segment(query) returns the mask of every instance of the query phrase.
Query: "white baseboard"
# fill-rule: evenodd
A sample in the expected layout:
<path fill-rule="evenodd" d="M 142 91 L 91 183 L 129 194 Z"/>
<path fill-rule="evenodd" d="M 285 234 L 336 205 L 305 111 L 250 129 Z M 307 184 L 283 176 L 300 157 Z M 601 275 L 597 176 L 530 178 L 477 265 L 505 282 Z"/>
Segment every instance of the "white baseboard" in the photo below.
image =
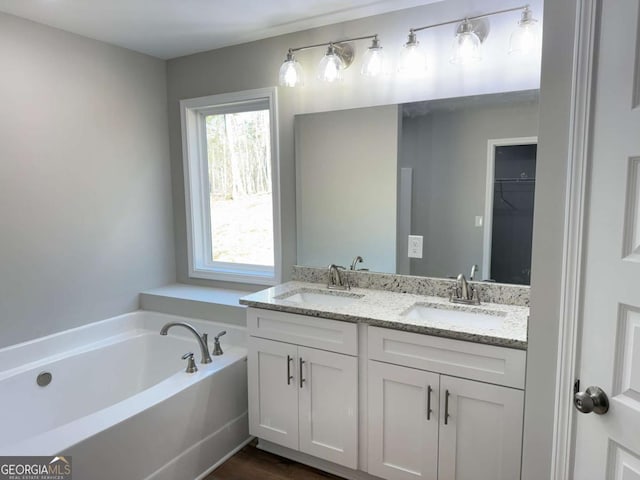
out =
<path fill-rule="evenodd" d="M 235 448 L 209 468 L 196 478 L 195 480 L 202 480 L 212 472 L 237 453 L 252 441 L 256 438 L 251 436 L 245 440 L 241 443 Z"/>

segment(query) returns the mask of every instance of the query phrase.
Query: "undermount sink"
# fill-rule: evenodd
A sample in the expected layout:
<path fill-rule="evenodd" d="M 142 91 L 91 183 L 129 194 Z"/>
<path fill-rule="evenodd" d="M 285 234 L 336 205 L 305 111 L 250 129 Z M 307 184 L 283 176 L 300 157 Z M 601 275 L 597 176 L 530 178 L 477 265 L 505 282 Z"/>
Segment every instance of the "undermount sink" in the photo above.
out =
<path fill-rule="evenodd" d="M 485 328 L 501 328 L 506 317 L 506 312 L 484 310 L 472 307 L 466 309 L 456 308 L 447 308 L 443 306 L 432 304 L 415 304 L 402 315 L 409 320 L 417 320 L 435 322 L 445 324 L 449 326 L 464 326 L 477 325 L 481 324 Z"/>
<path fill-rule="evenodd" d="M 363 297 L 364 296 L 345 292 L 338 292 L 318 290 L 296 290 L 274 298 L 280 300 L 284 300 L 299 304 L 310 304 L 324 306 L 334 306 L 336 307 L 349 305 Z"/>

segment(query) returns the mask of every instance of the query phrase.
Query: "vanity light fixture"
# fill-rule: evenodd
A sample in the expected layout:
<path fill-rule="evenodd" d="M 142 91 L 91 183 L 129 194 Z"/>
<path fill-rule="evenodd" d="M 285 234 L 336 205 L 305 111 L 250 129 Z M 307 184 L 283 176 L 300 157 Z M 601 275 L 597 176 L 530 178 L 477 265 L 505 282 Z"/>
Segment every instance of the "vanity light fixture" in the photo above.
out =
<path fill-rule="evenodd" d="M 363 58 L 361 73 L 372 78 L 384 72 L 384 60 L 378 34 L 347 39 L 335 42 L 328 42 L 300 47 L 290 48 L 279 72 L 279 85 L 286 87 L 294 87 L 303 85 L 303 70 L 300 64 L 295 58 L 294 53 L 320 47 L 328 47 L 318 66 L 317 78 L 322 81 L 332 83 L 342 79 L 342 71 L 352 64 L 354 57 L 353 47 L 350 42 L 372 39 L 372 43 Z"/>
<path fill-rule="evenodd" d="M 361 69 L 361 75 L 368 77 L 376 77 L 384 73 L 386 69 L 384 53 L 377 36 L 372 39 L 372 43 L 371 45 L 364 54 Z"/>
<path fill-rule="evenodd" d="M 339 54 L 338 51 L 343 48 L 339 44 L 337 48 L 332 42 L 328 47 L 327 51 L 321 60 L 318 67 L 318 79 L 322 81 L 330 83 L 342 80 L 342 70 L 346 68 L 347 64 L 344 55 Z"/>
<path fill-rule="evenodd" d="M 536 49 L 539 45 L 538 21 L 533 18 L 532 12 L 527 5 L 522 12 L 521 20 L 518 23 L 518 27 L 512 34 L 510 38 L 510 44 L 509 53 L 519 53 L 527 55 Z"/>
<path fill-rule="evenodd" d="M 466 19 L 458 26 L 452 48 L 452 53 L 450 61 L 455 64 L 467 65 L 481 60 L 481 39 L 474 30 L 473 25 L 470 20 Z"/>
<path fill-rule="evenodd" d="M 518 30 L 512 34 L 509 52 L 524 51 L 530 51 L 537 43 L 536 25 L 537 21 L 533 17 L 528 4 L 520 6 L 439 23 L 410 29 L 408 42 L 403 46 L 398 72 L 410 74 L 420 73 L 426 71 L 426 62 L 423 54 L 419 52 L 419 43 L 417 39 L 416 32 L 446 25 L 457 24 L 455 37 L 450 62 L 458 64 L 467 64 L 479 61 L 481 57 L 481 45 L 486 37 L 486 30 L 479 28 L 481 23 L 475 21 L 495 15 L 522 10 L 522 16 L 518 24 Z"/>
<path fill-rule="evenodd" d="M 287 54 L 286 58 L 279 71 L 279 84 L 282 86 L 293 87 L 298 86 L 302 86 L 304 81 L 302 67 L 293 55 L 293 53 L 290 48 Z"/>
<path fill-rule="evenodd" d="M 427 65 L 426 56 L 418 41 L 414 29 L 410 29 L 407 42 L 402 46 L 398 68 L 398 72 L 402 75 L 408 77 L 418 77 L 424 74 L 427 69 Z"/>

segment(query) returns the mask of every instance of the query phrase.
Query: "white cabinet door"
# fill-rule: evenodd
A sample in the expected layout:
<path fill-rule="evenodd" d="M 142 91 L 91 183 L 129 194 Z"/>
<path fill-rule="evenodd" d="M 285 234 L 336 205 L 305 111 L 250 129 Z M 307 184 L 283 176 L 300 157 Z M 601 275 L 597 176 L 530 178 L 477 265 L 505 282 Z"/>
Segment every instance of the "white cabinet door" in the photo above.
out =
<path fill-rule="evenodd" d="M 439 374 L 373 361 L 368 361 L 368 434 L 369 442 L 368 473 L 390 480 L 418 479 L 436 480 L 437 473 L 439 404 L 438 398 L 439 384 Z"/>
<path fill-rule="evenodd" d="M 357 469 L 358 425 L 358 395 L 357 358 L 345 355 L 298 346 L 297 376 L 299 391 L 299 449 L 303 452 L 353 469 Z"/>
<path fill-rule="evenodd" d="M 248 342 L 249 420 L 250 434 L 293 449 L 298 449 L 298 376 L 296 372 L 297 358 L 297 347 L 286 343 L 249 337 Z"/>
<path fill-rule="evenodd" d="M 442 375 L 440 379 L 440 436 L 439 445 L 438 480 L 516 480 L 520 478 L 523 413 L 523 391 L 450 377 Z"/>

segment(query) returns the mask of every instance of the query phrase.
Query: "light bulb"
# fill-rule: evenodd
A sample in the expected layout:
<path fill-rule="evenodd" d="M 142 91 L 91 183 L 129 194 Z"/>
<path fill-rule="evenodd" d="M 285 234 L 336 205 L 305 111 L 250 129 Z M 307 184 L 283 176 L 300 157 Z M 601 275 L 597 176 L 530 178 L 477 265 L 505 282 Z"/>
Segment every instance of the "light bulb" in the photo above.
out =
<path fill-rule="evenodd" d="M 465 65 L 477 62 L 482 59 L 480 50 L 481 42 L 477 34 L 473 31 L 473 27 L 470 21 L 466 20 L 459 26 L 453 43 L 452 54 L 450 59 L 451 63 Z"/>
<path fill-rule="evenodd" d="M 279 84 L 284 87 L 294 87 L 303 85 L 303 73 L 301 65 L 296 61 L 291 52 L 289 52 L 284 62 L 280 68 L 279 75 Z"/>
<path fill-rule="evenodd" d="M 385 61 L 383 52 L 377 37 L 372 40 L 372 44 L 364 54 L 361 70 L 361 75 L 368 77 L 376 77 L 384 73 Z"/>
<path fill-rule="evenodd" d="M 510 54 L 514 53 L 526 55 L 531 53 L 537 49 L 540 46 L 537 20 L 533 18 L 531 10 L 526 6 L 522 13 L 521 19 L 518 23 L 518 27 L 512 34 L 510 38 L 509 51 Z"/>
<path fill-rule="evenodd" d="M 404 44 L 401 51 L 398 69 L 398 72 L 404 76 L 411 77 L 417 77 L 425 74 L 427 67 L 426 56 L 420 47 L 414 32 L 410 31 L 407 43 Z"/>
<path fill-rule="evenodd" d="M 318 69 L 318 79 L 322 81 L 331 83 L 342 80 L 342 70 L 345 66 L 337 53 L 334 46 L 330 45 L 325 55 L 320 62 Z"/>

